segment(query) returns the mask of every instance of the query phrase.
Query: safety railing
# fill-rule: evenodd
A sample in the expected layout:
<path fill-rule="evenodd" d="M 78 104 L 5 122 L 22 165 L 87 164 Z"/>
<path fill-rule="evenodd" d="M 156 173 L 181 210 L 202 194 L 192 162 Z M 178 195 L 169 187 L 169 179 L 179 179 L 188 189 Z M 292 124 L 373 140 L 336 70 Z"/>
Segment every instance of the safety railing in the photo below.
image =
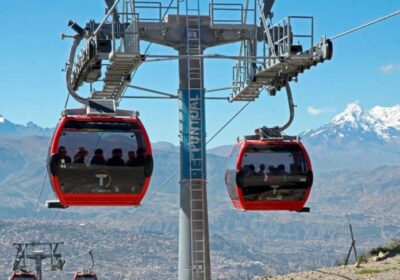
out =
<path fill-rule="evenodd" d="M 226 3 L 228 2 L 216 1 L 212 0 L 209 4 L 209 10 L 210 20 L 212 25 L 231 24 L 256 24 L 256 17 L 255 0 L 250 8 L 249 3 L 245 3 L 241 1 L 234 3 L 235 2 Z"/>
<path fill-rule="evenodd" d="M 302 53 L 304 49 L 309 50 L 313 48 L 314 42 L 314 21 L 313 17 L 305 16 L 289 16 L 271 27 L 269 29 L 272 39 L 274 50 L 273 52 L 270 45 L 265 45 L 268 49 L 270 54 L 275 52 L 276 56 L 284 56 L 288 57 Z M 308 55 L 313 56 L 312 51 Z"/>
<path fill-rule="evenodd" d="M 99 44 L 105 44 L 105 46 L 111 42 L 111 53 L 120 53 L 139 54 L 140 52 L 139 46 L 138 21 L 138 14 L 134 13 L 134 5 L 135 1 L 129 1 L 124 0 L 120 1 L 116 1 L 112 7 L 111 7 L 99 25 L 92 22 L 95 26 L 95 30 L 91 35 L 91 39 Z M 109 52 L 108 47 L 103 48 L 105 53 Z M 117 8 L 120 8 L 121 12 L 117 12 Z M 109 36 L 110 32 L 112 36 Z M 97 48 L 101 51 L 101 48 Z"/>
<path fill-rule="evenodd" d="M 136 14 L 130 14 L 129 17 L 129 21 L 122 25 L 123 26 L 127 25 L 127 26 L 124 31 L 119 34 L 120 39 L 120 43 L 115 52 L 135 54 L 139 54 L 140 52 L 140 47 L 138 29 L 138 15 Z"/>
<path fill-rule="evenodd" d="M 243 65 L 238 64 L 233 67 L 232 75 L 232 79 L 233 83 L 232 82 L 233 91 L 235 92 L 239 90 L 245 86 L 248 82 L 247 67 Z"/>
<path fill-rule="evenodd" d="M 233 85 L 232 83 L 234 93 L 238 92 L 248 84 L 251 82 L 255 74 L 256 69 L 255 68 L 256 59 L 251 59 L 247 60 L 239 60 L 237 64 L 233 67 L 232 75 Z M 248 44 L 250 44 L 246 41 L 243 42 L 242 50 L 243 56 L 246 57 L 250 58 L 251 56 L 251 49 Z"/>
<path fill-rule="evenodd" d="M 179 15 L 179 8 L 181 0 L 176 0 L 176 1 L 169 2 L 166 6 L 164 2 L 156 1 L 133 1 L 133 10 L 136 14 L 140 14 L 140 22 L 162 22 L 168 13 Z"/>

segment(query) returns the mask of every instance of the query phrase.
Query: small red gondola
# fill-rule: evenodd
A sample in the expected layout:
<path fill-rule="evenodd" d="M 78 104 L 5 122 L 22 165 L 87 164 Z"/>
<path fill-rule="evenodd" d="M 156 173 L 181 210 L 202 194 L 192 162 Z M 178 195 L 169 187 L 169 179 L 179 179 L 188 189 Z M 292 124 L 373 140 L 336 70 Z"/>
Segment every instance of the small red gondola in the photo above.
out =
<path fill-rule="evenodd" d="M 242 210 L 274 210 L 307 211 L 303 208 L 309 196 L 313 180 L 313 176 L 311 162 L 306 150 L 302 143 L 298 140 L 284 141 L 273 141 L 247 140 L 235 144 L 228 160 L 225 178 L 228 192 L 235 207 Z"/>
<path fill-rule="evenodd" d="M 74 276 L 74 280 L 98 280 L 97 275 L 93 272 L 86 272 L 88 273 L 82 272 L 76 272 Z"/>
<path fill-rule="evenodd" d="M 62 206 L 136 206 L 140 204 L 148 188 L 153 168 L 153 163 L 151 145 L 146 130 L 137 116 L 118 116 L 108 117 L 81 115 L 64 115 L 60 121 L 54 133 L 49 153 L 48 168 L 52 187 Z"/>
<path fill-rule="evenodd" d="M 12 275 L 10 276 L 9 280 L 37 280 L 37 278 L 33 272 L 26 272 L 18 271 L 14 271 Z"/>

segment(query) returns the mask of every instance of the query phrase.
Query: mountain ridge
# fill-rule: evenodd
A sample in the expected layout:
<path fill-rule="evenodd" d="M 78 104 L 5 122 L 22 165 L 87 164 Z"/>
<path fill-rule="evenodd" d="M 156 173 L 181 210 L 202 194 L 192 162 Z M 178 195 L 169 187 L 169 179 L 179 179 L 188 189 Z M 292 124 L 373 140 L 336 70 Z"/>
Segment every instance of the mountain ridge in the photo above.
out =
<path fill-rule="evenodd" d="M 0 114 L 0 136 L 9 136 L 13 137 L 17 136 L 51 136 L 53 129 L 51 128 L 44 128 L 38 125 L 31 121 L 24 125 L 20 124 L 17 124 L 10 121 L 6 118 Z"/>
<path fill-rule="evenodd" d="M 387 142 L 400 139 L 400 105 L 395 105 L 391 107 L 374 106 L 371 110 L 365 111 L 357 102 L 348 104 L 345 110 L 337 115 L 328 123 L 316 129 L 303 132 L 300 136 L 309 138 L 322 137 L 326 139 L 339 138 L 343 139 L 348 138 L 352 140 Z"/>

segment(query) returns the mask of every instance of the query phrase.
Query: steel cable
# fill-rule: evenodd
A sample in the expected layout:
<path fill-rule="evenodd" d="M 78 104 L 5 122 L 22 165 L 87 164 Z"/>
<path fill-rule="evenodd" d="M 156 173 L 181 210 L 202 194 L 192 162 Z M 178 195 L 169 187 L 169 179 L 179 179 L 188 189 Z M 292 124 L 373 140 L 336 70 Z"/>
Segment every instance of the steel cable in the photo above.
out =
<path fill-rule="evenodd" d="M 330 40 L 334 40 L 341 37 L 345 36 L 349 34 L 357 31 L 367 27 L 385 20 L 392 17 L 400 14 L 400 11 L 395 11 L 395 12 L 367 23 L 349 30 L 336 35 L 329 38 Z"/>
<path fill-rule="evenodd" d="M 41 197 L 44 187 L 47 177 L 47 172 L 45 172 L 43 180 L 39 194 L 36 204 L 35 208 L 30 225 L 28 229 L 28 233 L 30 231 L 32 227 L 36 217 L 36 215 L 39 205 Z"/>

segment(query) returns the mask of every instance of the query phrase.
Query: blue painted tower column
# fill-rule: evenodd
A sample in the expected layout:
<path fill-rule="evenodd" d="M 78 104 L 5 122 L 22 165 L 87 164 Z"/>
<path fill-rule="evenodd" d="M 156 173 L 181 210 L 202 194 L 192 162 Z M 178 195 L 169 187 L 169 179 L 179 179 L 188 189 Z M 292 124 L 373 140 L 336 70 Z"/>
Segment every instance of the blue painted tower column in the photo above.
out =
<path fill-rule="evenodd" d="M 180 60 L 179 64 L 180 80 L 180 88 L 179 92 L 180 98 L 180 146 L 181 156 L 180 207 L 179 238 L 179 280 L 206 280 L 211 279 L 207 206 L 206 181 L 206 154 L 205 103 L 203 83 L 203 63 L 202 59 L 191 59 L 190 61 L 186 60 Z M 187 53 L 185 48 L 181 53 Z"/>

